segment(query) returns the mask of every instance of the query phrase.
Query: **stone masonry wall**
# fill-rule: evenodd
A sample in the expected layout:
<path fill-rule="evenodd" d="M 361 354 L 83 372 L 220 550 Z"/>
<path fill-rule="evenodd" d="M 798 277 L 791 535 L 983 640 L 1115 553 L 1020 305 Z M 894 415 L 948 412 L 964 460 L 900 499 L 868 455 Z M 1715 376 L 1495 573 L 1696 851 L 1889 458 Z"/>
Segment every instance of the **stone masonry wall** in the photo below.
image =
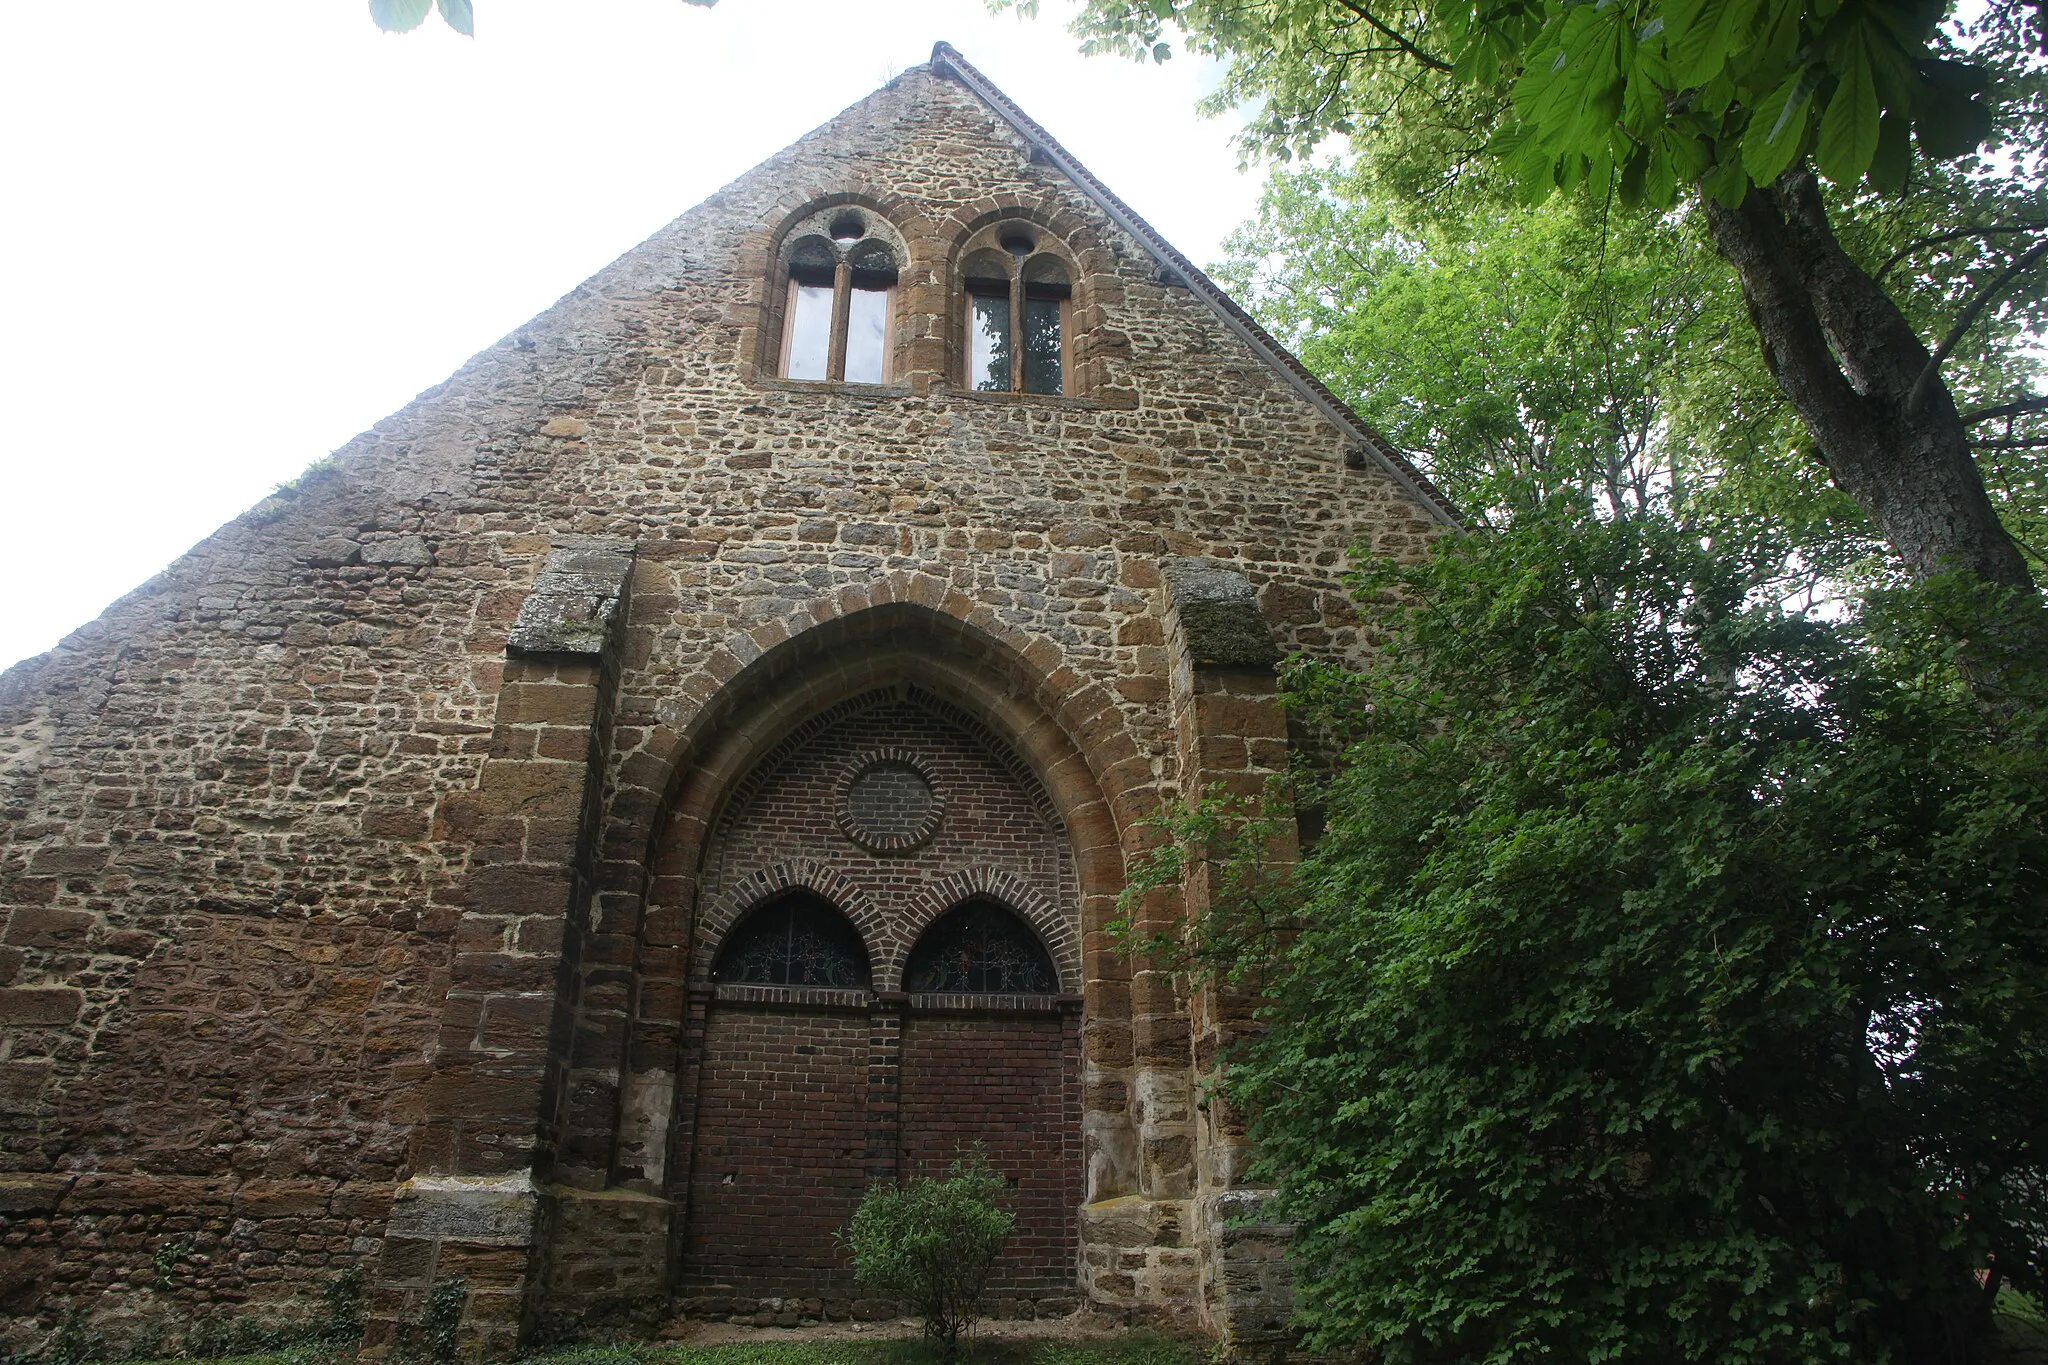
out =
<path fill-rule="evenodd" d="M 709 199 L 305 478 L 220 531 L 47 655 L 0 675 L 0 1276 L 8 1347 L 34 1346 L 72 1304 L 113 1319 L 155 1294 L 186 1315 L 303 1306 L 338 1267 L 376 1256 L 386 1203 L 416 1177 L 409 1144 L 430 1107 L 456 930 L 505 846 L 489 830 L 520 793 L 486 779 L 512 620 L 558 539 L 599 535 L 637 546 L 629 608 L 594 750 L 604 763 L 573 932 L 503 943 L 492 959 L 564 977 L 574 1028 L 536 1034 L 564 1098 L 528 1173 L 536 1191 L 637 1190 L 615 1134 L 637 1097 L 676 1089 L 694 918 L 706 903 L 701 833 L 675 843 L 676 820 L 707 832 L 720 793 L 690 785 L 716 753 L 764 750 L 801 717 L 747 713 L 737 698 L 809 636 L 915 608 L 931 675 L 1013 679 L 957 687 L 1033 765 L 1069 753 L 1043 781 L 1066 831 L 1078 901 L 1088 1200 L 1183 1198 L 1194 1186 L 1187 1143 L 1143 1144 L 1139 1076 L 1189 1064 L 1185 1009 L 1125 969 L 1101 933 L 1140 819 L 1185 782 L 1170 697 L 1162 560 L 1201 556 L 1243 574 L 1280 647 L 1345 657 L 1368 647 L 1337 583 L 1349 547 L 1415 554 L 1443 523 L 1244 346 L 989 107 L 955 81 L 919 67 Z M 764 374 L 780 225 L 834 201 L 885 214 L 907 242 L 891 387 L 788 383 Z M 1079 264 L 1073 312 L 1077 391 L 1067 397 L 978 394 L 959 389 L 956 244 L 1004 218 L 1053 234 Z M 879 687 L 897 644 L 876 635 L 856 655 L 819 656 L 806 687 Z M 196 1249 L 170 1291 L 155 1285 L 155 1255 L 190 1235 Z M 629 1208 L 659 1243 L 665 1191 Z M 605 1227 L 581 1204 L 552 1226 Z"/>

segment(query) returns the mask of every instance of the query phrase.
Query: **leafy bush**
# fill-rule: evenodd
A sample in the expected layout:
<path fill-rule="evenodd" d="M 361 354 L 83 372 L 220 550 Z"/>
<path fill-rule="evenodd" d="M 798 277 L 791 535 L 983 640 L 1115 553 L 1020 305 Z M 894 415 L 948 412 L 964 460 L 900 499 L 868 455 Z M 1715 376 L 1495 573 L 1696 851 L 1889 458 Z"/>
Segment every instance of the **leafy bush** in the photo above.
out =
<path fill-rule="evenodd" d="M 1014 1216 L 1003 1207 L 1006 1184 L 980 1147 L 953 1162 L 944 1179 L 916 1175 L 898 1185 L 871 1185 L 840 1238 L 853 1257 L 856 1279 L 884 1295 L 909 1303 L 922 1316 L 925 1334 L 951 1352 L 963 1330 L 971 1330 L 990 1271 L 1014 1225 Z"/>
<path fill-rule="evenodd" d="M 1957 581 L 1871 600 L 1852 619 L 1830 623 L 1777 610 L 1774 547 L 1713 545 L 1655 518 L 1605 524 L 1583 507 L 1557 502 L 1501 533 L 1448 539 L 1421 565 L 1376 567 L 1359 585 L 1386 643 L 1366 674 L 1304 667 L 1292 679 L 1299 716 L 1343 755 L 1333 775 L 1302 791 L 1326 823 L 1275 920 L 1273 882 L 1254 885 L 1256 913 L 1208 928 L 1202 946 L 1264 973 L 1267 1027 L 1234 1056 L 1226 1084 L 1245 1105 L 1304 1270 L 1298 1313 L 1316 1345 L 1375 1345 L 1387 1362 L 1963 1360 L 1981 1360 L 2001 1284 L 2039 1297 L 2048 1271 L 2048 719 L 2037 658 L 2005 659 L 1998 707 L 1973 699 L 1953 661 L 2017 635 L 1981 627 L 2008 605 Z"/>

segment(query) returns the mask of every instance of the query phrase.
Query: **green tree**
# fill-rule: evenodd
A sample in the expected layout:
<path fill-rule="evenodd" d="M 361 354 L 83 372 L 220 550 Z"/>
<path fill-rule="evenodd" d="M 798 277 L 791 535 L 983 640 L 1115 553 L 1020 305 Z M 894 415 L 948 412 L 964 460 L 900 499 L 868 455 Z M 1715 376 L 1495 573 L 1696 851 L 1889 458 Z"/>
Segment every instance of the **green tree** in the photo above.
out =
<path fill-rule="evenodd" d="M 1422 565 L 1376 567 L 1360 585 L 1388 645 L 1364 674 L 1304 666 L 1292 682 L 1303 721 L 1346 747 L 1341 771 L 1303 797 L 1321 806 L 1326 828 L 1283 895 L 1263 877 L 1248 913 L 1227 900 L 1201 942 L 1264 984 L 1266 1027 L 1232 1058 L 1226 1084 L 1251 1113 L 1262 1166 L 1299 1229 L 1300 1321 L 1322 1345 L 1372 1344 L 1386 1361 L 1979 1361 L 2001 1284 L 2042 1292 L 2048 1256 L 2048 709 L 2027 660 L 2005 661 L 2027 704 L 1992 713 L 1961 687 L 1952 658 L 2000 593 L 1954 576 L 1875 597 L 1853 620 L 1832 624 L 1777 609 L 1783 547 L 1763 538 L 1712 546 L 1656 515 L 1602 520 L 1583 499 L 1554 497 L 1494 535 L 1450 538 Z M 1265 935 L 1276 899 L 1288 903 L 1287 934 Z"/>
<path fill-rule="evenodd" d="M 1554 200 L 1533 210 L 1482 202 L 1453 215 L 1403 216 L 1359 166 L 1321 166 L 1274 173 L 1256 220 L 1233 236 L 1219 276 L 1336 391 L 1421 463 L 1458 504 L 1475 513 L 1497 513 L 1502 499 L 1532 487 L 1580 490 L 1622 517 L 1668 507 L 1692 524 L 1766 516 L 1794 528 L 1808 567 L 1840 577 L 1874 549 L 1860 511 L 1797 456 L 1804 434 L 1752 349 L 1728 344 L 1746 329 L 1741 301 L 1721 265 L 1684 222 L 1667 215 L 1603 215 L 1576 201 Z"/>
<path fill-rule="evenodd" d="M 1741 294 L 1704 239 L 1698 210 L 1626 215 L 1571 197 L 1524 209 L 1477 185 L 1471 174 L 1454 193 L 1439 186 L 1424 205 L 1389 181 L 1402 167 L 1371 140 L 1353 161 L 1274 171 L 1256 219 L 1232 237 L 1219 276 L 1338 393 L 1413 455 L 1462 507 L 1479 514 L 1494 508 L 1501 478 L 1514 488 L 1530 477 L 1597 495 L 1616 514 L 1656 502 L 1700 530 L 1726 519 L 1768 518 L 1780 526 L 1808 569 L 1837 583 L 1889 572 L 1880 541 L 1857 505 L 1830 484 L 1803 428 L 1752 345 Z M 1929 231 L 1950 200 L 1930 185 L 1846 215 L 1845 238 L 1882 273 L 1900 272 L 1917 255 L 1924 283 L 1905 299 L 1934 326 L 1991 262 L 1980 237 Z M 2032 416 L 2019 412 L 1981 426 L 1980 458 L 1997 511 L 2017 543 L 2039 561 L 2048 542 L 2048 446 L 2026 428 Z M 2039 375 L 2038 343 L 2048 292 L 2029 291 L 1975 329 L 1949 360 L 1950 385 L 1973 400 L 2028 388 Z M 1993 200 L 1971 210 L 1989 222 L 2015 208 Z"/>
<path fill-rule="evenodd" d="M 1215 105 L 1252 104 L 1251 150 L 1292 155 L 1335 133 L 1397 146 L 1407 163 L 1397 178 L 1423 196 L 1478 170 L 1510 179 L 1531 201 L 1561 189 L 1652 209 L 1697 203 L 1717 248 L 1732 266 L 1767 363 L 1837 485 L 1856 500 L 1916 578 L 1960 568 L 2017 588 L 2033 587 L 2024 555 L 2000 523 L 1972 455 L 1968 418 L 1942 380 L 1942 367 L 1962 339 L 2048 248 L 2029 231 L 1998 236 L 1958 202 L 1942 229 L 2002 251 L 1999 269 L 1972 276 L 1970 297 L 1939 332 L 1924 332 L 1836 232 L 1832 211 L 1945 176 L 1948 184 L 2002 180 L 2005 200 L 2037 198 L 2040 183 L 1995 154 L 2041 142 L 2041 59 L 2031 41 L 2038 15 L 2021 0 L 1994 0 L 1966 49 L 1940 27 L 1941 7 L 1904 0 L 1397 0 L 1088 0 L 1076 25 L 1086 48 L 1165 58 L 1171 34 L 1230 63 Z M 1920 281 L 1906 271 L 1886 282 L 1903 289 Z M 1819 176 L 1834 182 L 1832 210 Z"/>

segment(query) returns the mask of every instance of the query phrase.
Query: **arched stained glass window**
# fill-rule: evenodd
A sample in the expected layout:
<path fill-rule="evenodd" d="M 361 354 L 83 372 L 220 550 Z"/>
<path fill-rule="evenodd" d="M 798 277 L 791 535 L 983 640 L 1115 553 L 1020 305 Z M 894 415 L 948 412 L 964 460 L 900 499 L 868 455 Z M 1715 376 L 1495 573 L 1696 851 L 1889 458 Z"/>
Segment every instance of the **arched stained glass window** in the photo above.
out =
<path fill-rule="evenodd" d="M 928 929 L 911 953 L 905 980 L 907 990 L 916 993 L 996 993 L 1051 994 L 1059 989 L 1053 965 L 1037 935 L 1018 916 L 994 902 L 970 901 L 946 913 Z"/>
<path fill-rule="evenodd" d="M 820 897 L 795 892 L 751 913 L 729 936 L 716 961 L 712 978 L 718 983 L 863 989 L 870 985 L 869 958 L 861 937 L 841 912 Z"/>

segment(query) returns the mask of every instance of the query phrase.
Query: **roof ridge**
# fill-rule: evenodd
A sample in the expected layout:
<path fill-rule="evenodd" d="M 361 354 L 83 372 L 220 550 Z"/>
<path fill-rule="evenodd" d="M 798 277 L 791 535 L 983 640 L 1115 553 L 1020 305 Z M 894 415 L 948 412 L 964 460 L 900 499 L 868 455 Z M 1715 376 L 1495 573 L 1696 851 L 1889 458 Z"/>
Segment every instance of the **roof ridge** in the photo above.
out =
<path fill-rule="evenodd" d="M 1150 253 L 1161 266 L 1177 277 L 1265 362 L 1341 429 L 1349 432 L 1400 483 L 1447 525 L 1462 528 L 1467 524 L 1454 505 L 1402 452 L 1339 398 L 1204 273 L 1094 175 L 1041 126 L 946 41 L 935 42 L 930 61 L 932 71 L 958 80 L 998 113 Z"/>

